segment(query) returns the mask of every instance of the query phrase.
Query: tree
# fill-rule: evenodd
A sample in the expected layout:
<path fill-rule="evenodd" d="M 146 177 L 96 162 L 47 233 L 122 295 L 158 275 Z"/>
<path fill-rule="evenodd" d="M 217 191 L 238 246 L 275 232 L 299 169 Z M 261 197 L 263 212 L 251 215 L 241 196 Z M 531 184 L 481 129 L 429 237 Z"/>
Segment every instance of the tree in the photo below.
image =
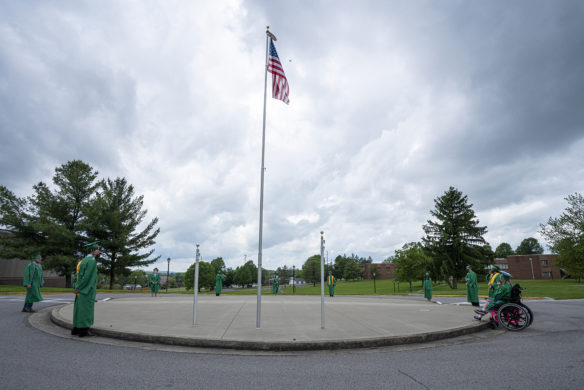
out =
<path fill-rule="evenodd" d="M 236 268 L 233 280 L 236 285 L 245 286 L 257 282 L 257 276 L 258 270 L 252 260 L 248 260 L 245 264 L 241 266 Z"/>
<path fill-rule="evenodd" d="M 584 276 L 584 198 L 580 193 L 576 193 L 565 198 L 569 205 L 559 217 L 555 218 L 550 217 L 547 223 L 540 225 L 540 232 L 551 247 L 552 251 L 559 254 L 558 264 L 563 268 L 571 275 L 578 278 L 578 284 Z"/>
<path fill-rule="evenodd" d="M 225 263 L 222 257 L 218 257 L 211 261 L 211 265 L 212 265 L 215 271 L 215 274 L 217 274 L 217 272 L 222 271 L 225 267 Z"/>
<path fill-rule="evenodd" d="M 290 269 L 285 265 L 282 267 L 278 267 L 276 271 L 280 279 L 282 285 L 287 284 L 291 275 L 291 269 Z"/>
<path fill-rule="evenodd" d="M 360 279 L 362 276 L 362 267 L 356 260 L 350 259 L 346 263 L 344 268 L 343 277 L 346 280 L 351 280 Z"/>
<path fill-rule="evenodd" d="M 410 285 L 410 292 L 412 289 L 412 280 L 422 279 L 426 271 L 429 270 L 432 262 L 430 257 L 427 256 L 421 244 L 416 242 L 411 242 L 403 245 L 402 249 L 396 250 L 391 262 L 397 267 L 395 269 L 396 279 L 403 282 L 409 281 Z"/>
<path fill-rule="evenodd" d="M 313 255 L 306 260 L 302 267 L 302 273 L 306 282 L 311 283 L 315 286 L 317 282 L 320 282 L 321 278 L 320 267 L 321 259 L 321 255 Z"/>
<path fill-rule="evenodd" d="M 524 239 L 516 249 L 516 255 L 542 254 L 544 252 L 543 247 L 539 244 L 538 240 L 532 237 Z"/>
<path fill-rule="evenodd" d="M 466 264 L 479 262 L 483 256 L 478 248 L 487 243 L 482 236 L 488 231 L 486 227 L 479 226 L 479 222 L 472 208 L 472 204 L 467 204 L 467 196 L 451 186 L 444 195 L 435 199 L 435 210 L 431 211 L 431 215 L 438 221 L 427 220 L 427 225 L 422 226 L 427 236 L 422 239 L 424 247 L 427 253 L 433 260 L 433 268 L 436 275 L 445 276 L 446 280 L 450 283 L 448 276 L 452 276 L 452 283 L 451 288 L 456 289 L 458 280 L 464 276 Z"/>
<path fill-rule="evenodd" d="M 494 255 L 495 258 L 505 258 L 507 257 L 515 254 L 510 244 L 503 242 L 496 248 Z"/>
<path fill-rule="evenodd" d="M 145 271 L 141 270 L 133 270 L 130 274 L 126 280 L 126 283 L 132 284 L 137 283 L 135 284 L 139 284 L 144 287 L 147 286 L 148 282 L 148 276 Z"/>
<path fill-rule="evenodd" d="M 148 210 L 143 210 L 143 196 L 135 196 L 133 186 L 127 183 L 126 178 L 117 178 L 113 180 L 109 179 L 100 182 L 100 190 L 97 194 L 95 201 L 87 208 L 87 216 L 86 231 L 89 236 L 99 240 L 103 249 L 98 260 L 100 271 L 110 274 L 110 288 L 113 288 L 116 275 L 128 273 L 129 267 L 144 266 L 156 262 L 160 256 L 149 258 L 153 253 L 153 248 L 144 253 L 138 253 L 143 249 L 153 246 L 156 238 L 160 231 L 156 226 L 158 218 L 154 218 L 140 231 L 138 230 L 146 216 Z"/>
<path fill-rule="evenodd" d="M 86 210 L 93 200 L 97 186 L 95 182 L 98 172 L 87 164 L 79 160 L 73 160 L 56 168 L 52 180 L 55 187 L 54 192 L 43 181 L 33 186 L 34 194 L 28 199 L 18 198 L 4 187 L 0 187 L 0 224 L 6 227 L 12 234 L 0 243 L 3 248 L 3 256 L 27 258 L 32 251 L 41 251 L 45 259 L 44 268 L 55 270 L 60 276 L 70 276 L 77 262 L 83 255 L 83 244 L 87 242 L 85 228 Z M 70 287 L 70 279 L 66 277 L 66 285 Z"/>
<path fill-rule="evenodd" d="M 339 280 L 343 278 L 345 266 L 349 260 L 345 255 L 341 256 L 342 255 L 338 255 L 335 259 L 334 264 L 334 269 L 333 274 L 335 278 L 339 279 Z"/>
<path fill-rule="evenodd" d="M 234 280 L 235 274 L 235 270 L 231 268 L 226 268 L 225 273 L 225 279 L 224 283 L 226 287 L 230 287 L 234 284 L 235 284 Z"/>
<path fill-rule="evenodd" d="M 203 261 L 199 261 L 199 268 L 198 289 L 200 293 L 201 288 L 205 288 L 209 290 L 215 285 L 216 275 L 214 271 L 214 267 L 210 263 Z M 193 263 L 187 270 L 184 276 L 184 281 L 187 291 L 194 289 L 194 278 L 196 263 Z"/>

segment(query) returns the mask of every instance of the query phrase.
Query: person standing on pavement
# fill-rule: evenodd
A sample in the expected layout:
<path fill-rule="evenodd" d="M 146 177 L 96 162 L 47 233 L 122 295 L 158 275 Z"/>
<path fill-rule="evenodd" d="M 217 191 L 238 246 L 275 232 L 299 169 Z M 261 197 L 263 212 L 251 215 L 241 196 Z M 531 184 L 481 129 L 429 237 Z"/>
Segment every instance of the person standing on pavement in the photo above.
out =
<path fill-rule="evenodd" d="M 425 274 L 425 278 L 423 282 L 424 296 L 429 302 L 431 302 L 432 294 L 432 280 L 428 271 Z"/>
<path fill-rule="evenodd" d="M 222 285 L 225 278 L 225 277 L 220 270 L 217 272 L 216 279 L 216 283 L 215 288 L 216 296 L 220 296 L 220 295 L 222 291 Z"/>
<path fill-rule="evenodd" d="M 476 273 L 472 269 L 471 265 L 466 265 L 467 273 L 465 279 L 467 290 L 467 301 L 471 303 L 473 307 L 474 306 L 479 306 L 478 290 L 478 286 Z"/>
<path fill-rule="evenodd" d="M 160 276 L 158 273 L 158 268 L 154 268 L 153 273 L 150 277 L 149 279 L 151 291 L 151 296 L 156 297 L 159 290 L 160 282 Z"/>
<path fill-rule="evenodd" d="M 77 273 L 77 279 L 73 289 L 76 295 L 73 312 L 73 328 L 71 334 L 81 337 L 90 337 L 95 335 L 89 332 L 89 328 L 94 324 L 94 310 L 96 293 L 97 277 L 97 266 L 95 258 L 100 255 L 100 250 L 98 242 L 95 242 L 85 245 L 87 256 L 78 264 Z"/>
<path fill-rule="evenodd" d="M 35 253 L 32 257 L 32 262 L 25 267 L 23 280 L 23 284 L 26 288 L 26 294 L 24 306 L 21 312 L 27 312 L 31 313 L 36 312 L 32 308 L 34 302 L 39 302 L 43 300 L 40 289 L 44 284 L 44 279 L 43 279 L 41 262 L 42 258 L 40 253 Z"/>
<path fill-rule="evenodd" d="M 334 291 L 336 284 L 336 280 L 333 275 L 331 271 L 329 271 L 327 279 L 327 282 L 329 291 L 329 295 L 330 297 L 334 297 Z"/>
<path fill-rule="evenodd" d="M 276 295 L 278 294 L 279 286 L 279 279 L 277 274 L 275 274 L 273 279 L 272 282 L 272 294 Z"/>

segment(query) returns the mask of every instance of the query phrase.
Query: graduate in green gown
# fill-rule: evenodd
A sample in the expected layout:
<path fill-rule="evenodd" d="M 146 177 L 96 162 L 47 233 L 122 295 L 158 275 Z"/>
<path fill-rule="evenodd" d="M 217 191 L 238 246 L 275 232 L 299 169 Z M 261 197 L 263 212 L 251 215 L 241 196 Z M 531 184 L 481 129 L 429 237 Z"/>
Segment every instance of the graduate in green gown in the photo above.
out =
<path fill-rule="evenodd" d="M 277 293 L 278 295 L 279 285 L 279 278 L 277 274 L 276 273 L 272 281 L 272 294 L 276 295 Z"/>
<path fill-rule="evenodd" d="M 222 291 L 222 285 L 225 278 L 221 271 L 218 271 L 216 277 L 216 283 L 215 288 L 216 296 L 220 296 L 220 295 Z"/>
<path fill-rule="evenodd" d="M 81 337 L 95 336 L 89 332 L 89 328 L 93 325 L 94 319 L 94 310 L 96 293 L 97 277 L 97 266 L 95 258 L 101 253 L 98 242 L 95 242 L 85 245 L 88 255 L 82 259 L 77 268 L 77 276 L 74 288 L 74 292 L 76 296 L 74 304 L 73 317 L 73 328 L 71 334 Z"/>
<path fill-rule="evenodd" d="M 486 311 L 488 306 L 491 302 L 496 288 L 501 276 L 500 268 L 496 265 L 492 265 L 491 269 L 489 274 L 487 274 L 486 279 L 488 283 L 488 297 L 485 302 L 482 308 L 474 311 L 478 314 L 484 314 Z"/>
<path fill-rule="evenodd" d="M 149 280 L 151 291 L 151 296 L 157 296 L 158 290 L 159 292 L 160 280 L 160 276 L 158 273 L 158 268 L 154 268 L 153 273 L 154 274 L 150 275 Z"/>
<path fill-rule="evenodd" d="M 330 297 L 334 297 L 334 291 L 336 284 L 336 278 L 333 276 L 331 271 L 329 271 L 327 279 L 327 283 L 329 291 L 329 295 Z"/>
<path fill-rule="evenodd" d="M 496 309 L 505 303 L 509 302 L 511 296 L 512 286 L 510 282 L 511 275 L 506 272 L 501 272 L 498 278 L 497 282 L 497 286 L 494 291 L 493 297 L 489 302 L 486 309 L 476 310 L 477 315 L 473 317 L 477 320 L 481 320 L 484 315 L 488 313 L 488 310 Z"/>
<path fill-rule="evenodd" d="M 428 271 L 425 274 L 425 278 L 423 282 L 424 296 L 429 302 L 431 302 L 432 294 L 432 280 Z"/>
<path fill-rule="evenodd" d="M 25 267 L 23 281 L 23 286 L 27 288 L 24 306 L 21 312 L 27 312 L 31 313 L 36 312 L 32 308 L 34 302 L 38 302 L 43 300 L 40 289 L 44 284 L 44 279 L 43 279 L 41 262 L 43 261 L 40 253 L 35 253 L 32 257 L 32 262 Z"/>
<path fill-rule="evenodd" d="M 476 273 L 472 269 L 472 265 L 466 265 L 467 273 L 465 279 L 467 290 L 467 301 L 471 303 L 474 306 L 479 306 L 478 290 L 478 286 Z"/>

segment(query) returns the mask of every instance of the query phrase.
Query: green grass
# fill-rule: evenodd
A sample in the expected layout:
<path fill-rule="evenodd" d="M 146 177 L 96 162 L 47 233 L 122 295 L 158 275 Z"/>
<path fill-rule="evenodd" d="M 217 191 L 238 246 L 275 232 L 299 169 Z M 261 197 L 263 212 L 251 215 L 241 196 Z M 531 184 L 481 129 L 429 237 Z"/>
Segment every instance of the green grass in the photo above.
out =
<path fill-rule="evenodd" d="M 550 297 L 556 299 L 584 299 L 584 283 L 579 284 L 574 280 L 567 280 L 513 280 L 513 283 L 518 283 L 527 290 L 522 293 L 523 298 L 538 297 Z M 409 295 L 409 283 L 394 283 L 389 279 L 376 280 L 376 293 L 374 293 L 373 280 L 347 281 L 338 282 L 335 289 L 335 295 Z M 453 290 L 445 283 L 436 283 L 433 288 L 433 296 L 445 295 L 466 297 L 466 288 L 464 284 L 459 284 L 458 290 Z M 295 295 L 320 295 L 320 285 L 314 285 L 296 286 Z M 0 294 L 25 294 L 25 288 L 18 286 L 0 285 Z M 231 291 L 222 291 L 226 295 L 257 295 L 257 288 L 250 289 L 238 289 Z M 150 293 L 149 288 L 142 291 L 98 289 L 98 293 L 125 293 L 129 294 Z M 47 287 L 42 289 L 42 293 L 72 293 L 72 289 Z M 421 281 L 412 282 L 412 294 L 423 294 Z M 179 294 L 192 294 L 192 290 L 187 292 L 185 288 L 171 288 L 168 293 Z M 487 296 L 487 283 L 479 283 L 479 295 Z M 292 286 L 280 287 L 280 294 L 292 295 Z M 271 288 L 262 288 L 262 294 L 271 295 Z M 159 292 L 160 295 L 166 294 L 166 290 L 162 288 Z M 214 292 L 203 291 L 199 294 L 214 294 Z M 328 294 L 328 289 L 325 285 L 325 294 Z"/>

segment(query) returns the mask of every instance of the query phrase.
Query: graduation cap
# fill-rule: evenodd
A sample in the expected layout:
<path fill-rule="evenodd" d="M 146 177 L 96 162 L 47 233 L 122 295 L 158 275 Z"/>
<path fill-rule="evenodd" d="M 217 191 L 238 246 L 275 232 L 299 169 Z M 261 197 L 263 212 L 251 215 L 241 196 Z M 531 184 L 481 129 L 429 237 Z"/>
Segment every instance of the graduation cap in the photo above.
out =
<path fill-rule="evenodd" d="M 472 270 L 472 266 L 470 265 L 466 265 L 466 268 L 468 268 Z"/>
<path fill-rule="evenodd" d="M 494 269 L 498 271 L 500 270 L 500 267 L 496 265 L 494 265 L 493 264 L 492 269 Z"/>
<path fill-rule="evenodd" d="M 512 275 L 511 274 L 505 271 L 501 271 L 501 276 L 505 281 L 510 280 L 508 279 L 512 278 Z"/>
<path fill-rule="evenodd" d="M 99 241 L 94 241 L 96 242 L 89 243 L 84 245 L 84 248 L 93 250 L 94 249 L 98 249 L 99 247 Z"/>
<path fill-rule="evenodd" d="M 41 254 L 39 253 L 41 252 L 38 252 L 34 253 L 31 257 L 32 261 L 33 260 L 37 258 L 42 258 Z"/>

